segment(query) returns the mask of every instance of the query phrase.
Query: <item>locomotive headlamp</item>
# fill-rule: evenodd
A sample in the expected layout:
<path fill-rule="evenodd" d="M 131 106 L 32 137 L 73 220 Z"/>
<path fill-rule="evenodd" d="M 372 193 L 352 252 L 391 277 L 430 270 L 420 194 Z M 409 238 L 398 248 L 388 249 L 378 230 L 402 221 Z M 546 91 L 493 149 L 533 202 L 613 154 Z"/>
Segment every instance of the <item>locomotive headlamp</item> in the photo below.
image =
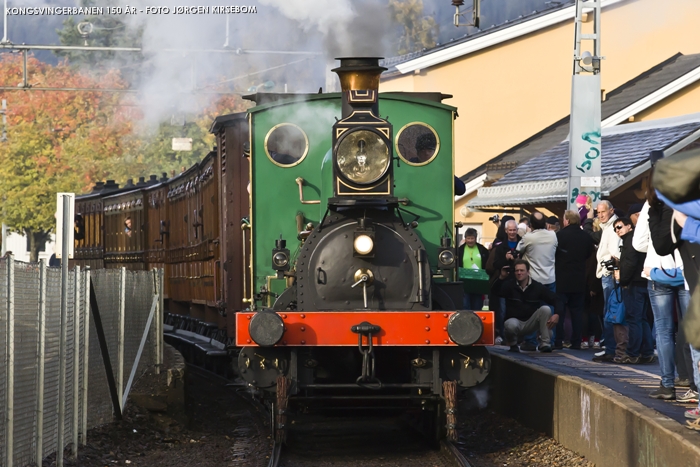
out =
<path fill-rule="evenodd" d="M 455 261 L 455 257 L 454 253 L 450 250 L 445 250 L 439 253 L 439 261 L 442 268 L 448 268 L 453 267 Z"/>
<path fill-rule="evenodd" d="M 338 145 L 337 156 L 337 163 L 339 172 L 350 181 L 359 184 L 369 184 L 377 181 L 386 173 L 390 165 L 389 148 L 380 135 L 371 130 L 356 130 L 345 135 Z"/>
<path fill-rule="evenodd" d="M 275 241 L 275 247 L 272 251 L 272 266 L 274 270 L 278 272 L 278 275 L 284 271 L 288 271 L 290 268 L 290 253 L 288 249 L 286 249 L 286 242 L 280 235 L 279 239 Z"/>
<path fill-rule="evenodd" d="M 289 261 L 289 256 L 282 252 L 278 252 L 273 255 L 273 263 L 276 268 L 283 268 L 288 265 Z"/>
<path fill-rule="evenodd" d="M 453 269 L 457 267 L 456 254 L 456 250 L 453 248 L 451 248 L 451 239 L 447 236 L 443 236 L 441 239 L 441 247 L 438 251 L 438 268 L 445 270 L 449 269 Z"/>
<path fill-rule="evenodd" d="M 373 249 L 374 243 L 372 239 L 369 235 L 365 234 L 360 234 L 355 237 L 353 245 L 356 252 L 360 255 L 367 255 L 371 253 Z"/>

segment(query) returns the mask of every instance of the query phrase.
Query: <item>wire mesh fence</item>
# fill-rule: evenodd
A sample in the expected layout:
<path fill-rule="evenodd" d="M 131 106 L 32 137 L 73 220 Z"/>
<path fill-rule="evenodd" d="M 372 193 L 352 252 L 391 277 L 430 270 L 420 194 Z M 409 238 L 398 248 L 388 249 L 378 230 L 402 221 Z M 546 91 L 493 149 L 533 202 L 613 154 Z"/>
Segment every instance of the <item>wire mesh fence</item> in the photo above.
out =
<path fill-rule="evenodd" d="M 113 416 L 112 391 L 118 394 L 120 411 L 126 401 L 121 399 L 135 364 L 140 372 L 161 363 L 159 327 L 152 324 L 162 319 L 159 296 L 162 292 L 162 273 L 151 271 L 127 271 L 123 269 L 87 271 L 76 268 L 66 276 L 65 339 L 61 337 L 62 289 L 61 269 L 48 268 L 42 263 L 24 263 L 3 257 L 0 261 L 0 363 L 0 414 L 0 465 L 20 467 L 41 463 L 42 459 L 61 448 L 71 446 L 75 455 L 80 444 L 85 444 L 87 429 L 112 421 Z M 99 312 L 106 345 L 103 354 L 94 317 Z M 103 357 L 107 357 L 112 367 L 114 385 L 110 390 Z M 90 285 L 92 281 L 98 309 L 90 309 Z M 137 354 L 143 335 L 147 336 L 142 354 Z M 61 364 L 64 365 L 65 382 L 60 378 Z M 59 399 L 64 401 L 63 411 L 59 414 Z M 63 433 L 59 434 L 59 424 L 63 424 Z M 152 313 L 151 326 L 146 326 Z"/>

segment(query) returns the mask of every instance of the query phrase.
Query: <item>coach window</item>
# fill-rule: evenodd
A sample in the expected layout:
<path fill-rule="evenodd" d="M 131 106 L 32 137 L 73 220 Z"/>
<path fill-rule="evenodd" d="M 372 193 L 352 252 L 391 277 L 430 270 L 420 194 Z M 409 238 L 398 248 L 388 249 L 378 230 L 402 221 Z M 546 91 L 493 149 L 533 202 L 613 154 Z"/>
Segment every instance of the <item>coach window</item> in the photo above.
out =
<path fill-rule="evenodd" d="M 266 154 L 272 163 L 281 167 L 292 167 L 298 165 L 304 159 L 308 152 L 309 146 L 308 136 L 296 125 L 289 123 L 282 123 L 272 128 L 266 136 L 264 146 Z"/>
<path fill-rule="evenodd" d="M 432 161 L 438 153 L 440 148 L 440 141 L 436 131 L 430 125 L 419 122 L 412 122 L 401 128 L 397 134 L 395 140 L 395 144 L 397 152 L 402 161 L 414 166 L 421 166 L 426 165 Z"/>

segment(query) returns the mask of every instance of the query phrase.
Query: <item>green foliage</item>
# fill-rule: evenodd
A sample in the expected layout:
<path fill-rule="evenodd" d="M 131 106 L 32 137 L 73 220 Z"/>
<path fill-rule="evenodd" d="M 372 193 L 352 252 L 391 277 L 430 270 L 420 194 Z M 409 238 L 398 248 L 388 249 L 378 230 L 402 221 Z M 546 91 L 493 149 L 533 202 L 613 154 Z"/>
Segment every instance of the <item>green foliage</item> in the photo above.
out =
<path fill-rule="evenodd" d="M 439 27 L 434 18 L 425 15 L 423 1 L 421 0 L 389 0 L 389 7 L 393 18 L 399 26 L 400 30 L 400 37 L 398 41 L 397 50 L 398 54 L 401 55 L 427 48 L 434 47 L 439 33 Z"/>

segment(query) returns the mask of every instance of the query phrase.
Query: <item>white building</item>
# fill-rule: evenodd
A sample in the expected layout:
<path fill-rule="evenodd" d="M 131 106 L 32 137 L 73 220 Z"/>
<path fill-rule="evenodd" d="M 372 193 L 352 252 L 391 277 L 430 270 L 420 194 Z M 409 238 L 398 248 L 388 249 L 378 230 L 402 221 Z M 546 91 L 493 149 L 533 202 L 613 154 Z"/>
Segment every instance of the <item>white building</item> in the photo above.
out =
<path fill-rule="evenodd" d="M 2 250 L 2 256 L 8 251 L 11 251 L 17 261 L 29 262 L 30 255 L 28 238 L 24 235 L 17 233 L 13 233 L 8 231 L 6 235 L 3 235 Z M 42 251 L 39 252 L 39 260 L 44 259 L 48 262 L 49 258 L 54 252 L 54 245 L 55 235 L 51 234 Z"/>

